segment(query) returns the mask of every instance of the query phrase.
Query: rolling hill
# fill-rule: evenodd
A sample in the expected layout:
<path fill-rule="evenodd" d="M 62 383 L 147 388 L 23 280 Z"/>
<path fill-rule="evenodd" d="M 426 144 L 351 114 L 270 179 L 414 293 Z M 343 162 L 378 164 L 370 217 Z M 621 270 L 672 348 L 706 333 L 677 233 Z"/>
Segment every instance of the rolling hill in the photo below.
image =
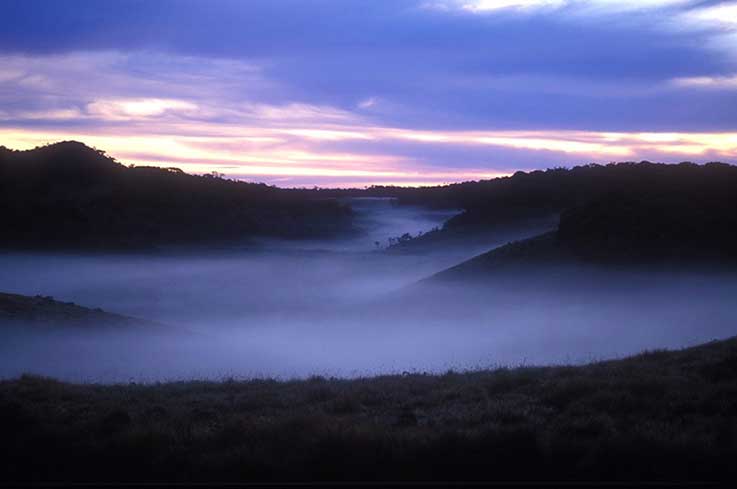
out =
<path fill-rule="evenodd" d="M 21 249 L 36 248 L 144 248 L 165 244 L 212 242 L 220 240 L 240 240 L 256 236 L 289 238 L 329 236 L 353 231 L 351 210 L 333 199 L 322 198 L 308 191 L 280 189 L 263 185 L 228 180 L 219 175 L 193 176 L 174 168 L 124 166 L 102 152 L 75 141 L 66 141 L 26 151 L 13 151 L 0 146 L 0 206 L 4 209 L 0 219 L 0 247 Z"/>
<path fill-rule="evenodd" d="M 399 197 L 401 202 L 421 202 L 425 205 L 443 205 L 465 210 L 446 222 L 442 228 L 396 245 L 395 250 L 413 251 L 474 243 L 495 243 L 512 236 L 530 236 L 557 228 L 559 215 L 567 214 L 561 229 L 565 236 L 571 231 L 582 237 L 583 227 L 598 221 L 588 232 L 599 233 L 597 246 L 604 244 L 603 233 L 619 232 L 613 227 L 622 225 L 634 229 L 639 218 L 643 228 L 656 224 L 644 234 L 664 231 L 672 234 L 675 230 L 667 228 L 687 221 L 694 237 L 700 225 L 699 219 L 722 221 L 708 224 L 711 229 L 735 239 L 727 230 L 719 230 L 719 225 L 734 226 L 728 215 L 737 216 L 737 167 L 721 163 L 698 165 L 690 163 L 670 164 L 624 162 L 615 164 L 578 166 L 570 169 L 558 168 L 543 171 L 517 172 L 513 176 L 484 181 L 463 183 L 416 191 Z"/>
<path fill-rule="evenodd" d="M 667 192 L 633 195 L 611 194 L 563 211 L 557 230 L 499 247 L 435 275 L 431 280 L 462 280 L 466 278 L 488 278 L 490 273 L 503 270 L 525 272 L 548 266 L 571 266 L 578 265 L 626 268 L 639 267 L 681 268 L 708 267 L 714 269 L 734 269 L 737 265 L 737 186 L 730 189 L 736 192 L 708 193 L 702 197 L 678 190 Z"/>
<path fill-rule="evenodd" d="M 98 150 L 72 140 L 24 151 L 14 151 L 0 146 L 0 203 L 5 211 L 0 217 L 0 247 L 20 249 L 37 248 L 143 248 L 165 244 L 208 243 L 262 236 L 289 238 L 331 237 L 355 231 L 350 207 L 337 201 L 342 197 L 376 196 L 397 198 L 399 204 L 464 210 L 439 229 L 394 245 L 393 251 L 414 251 L 475 242 L 479 245 L 555 229 L 560 214 L 605 198 L 610 205 L 622 196 L 640 198 L 651 206 L 650 212 L 659 212 L 659 201 L 678 194 L 686 202 L 709 202 L 717 207 L 727 203 L 737 209 L 737 167 L 720 163 L 667 165 L 647 162 L 594 165 L 516 173 L 509 177 L 432 187 L 410 188 L 375 186 L 364 189 L 281 189 L 265 185 L 227 180 L 220 175 L 191 176 L 176 168 L 125 166 Z M 689 205 L 680 205 L 687 213 Z"/>

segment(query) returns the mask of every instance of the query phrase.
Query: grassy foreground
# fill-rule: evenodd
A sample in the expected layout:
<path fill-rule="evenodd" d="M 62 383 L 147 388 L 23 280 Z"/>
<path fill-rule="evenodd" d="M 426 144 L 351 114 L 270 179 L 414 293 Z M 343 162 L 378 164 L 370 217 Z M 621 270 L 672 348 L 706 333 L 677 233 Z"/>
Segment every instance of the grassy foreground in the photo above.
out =
<path fill-rule="evenodd" d="M 598 480 L 726 481 L 737 477 L 737 338 L 678 351 L 660 351 L 579 367 L 534 367 L 432 375 L 408 375 L 349 380 L 314 378 L 302 381 L 279 382 L 270 380 L 165 383 L 152 385 L 77 385 L 31 376 L 0 382 L 0 476 L 3 482 L 53 481 L 154 481 L 387 480 Z"/>

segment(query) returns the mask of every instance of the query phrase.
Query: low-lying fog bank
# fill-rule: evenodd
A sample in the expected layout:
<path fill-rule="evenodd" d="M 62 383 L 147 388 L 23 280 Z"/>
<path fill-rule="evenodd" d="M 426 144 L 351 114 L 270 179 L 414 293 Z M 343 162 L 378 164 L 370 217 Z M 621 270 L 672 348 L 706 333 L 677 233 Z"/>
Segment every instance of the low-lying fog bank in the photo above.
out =
<path fill-rule="evenodd" d="M 451 213 L 396 206 L 385 200 L 363 200 L 353 204 L 367 232 L 363 237 L 331 242 L 267 242 L 263 246 L 208 250 L 180 250 L 152 255 L 73 255 L 7 254 L 0 256 L 0 290 L 27 295 L 44 294 L 63 300 L 174 326 L 169 334 L 132 332 L 120 333 L 58 330 L 52 333 L 5 327 L 0 352 L 0 377 L 11 377 L 27 372 L 78 381 L 150 381 L 175 379 L 265 376 L 272 377 L 301 377 L 315 374 L 345 376 L 411 371 L 435 371 L 521 364 L 575 363 L 630 354 L 644 349 L 681 347 L 737 334 L 736 277 L 728 274 L 563 271 L 543 270 L 510 280 L 490 279 L 488 284 L 412 286 L 415 282 L 467 258 L 479 250 L 457 248 L 425 254 L 386 254 L 375 248 L 386 245 L 389 237 L 428 230 L 441 224 Z"/>

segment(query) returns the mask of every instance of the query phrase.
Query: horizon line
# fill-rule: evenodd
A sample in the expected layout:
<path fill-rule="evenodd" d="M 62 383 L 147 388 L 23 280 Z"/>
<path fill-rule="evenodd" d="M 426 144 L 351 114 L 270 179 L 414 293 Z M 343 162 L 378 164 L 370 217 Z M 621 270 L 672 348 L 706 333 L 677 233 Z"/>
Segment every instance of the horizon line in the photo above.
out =
<path fill-rule="evenodd" d="M 571 170 L 575 168 L 591 166 L 604 166 L 624 164 L 646 164 L 669 165 L 693 164 L 699 166 L 716 163 L 732 166 L 737 166 L 737 164 L 718 160 L 706 161 L 702 163 L 686 160 L 675 162 L 654 161 L 646 159 L 637 161 L 633 160 L 609 161 L 605 163 L 594 161 L 583 162 L 572 165 L 554 165 L 510 172 L 499 172 L 486 178 L 450 180 L 442 182 L 418 181 L 414 182 L 401 180 L 397 181 L 355 182 L 335 182 L 335 185 L 311 183 L 302 185 L 280 186 L 276 183 L 272 183 L 250 179 L 246 175 L 230 174 L 216 171 L 192 172 L 181 169 L 177 163 L 170 164 L 154 161 L 129 163 L 123 161 L 106 150 L 76 139 L 61 139 L 54 141 L 23 148 L 12 148 L 0 142 L 0 147 L 12 152 L 29 152 L 66 143 L 72 143 L 79 144 L 98 153 L 127 168 L 142 168 L 177 169 L 188 175 L 197 176 L 217 175 L 225 180 L 266 186 L 286 190 L 369 190 L 373 187 L 401 188 L 405 189 L 438 188 L 461 184 L 482 182 L 511 177 L 518 173 L 527 174 L 559 170 Z M 459 176 L 465 172 L 458 172 Z"/>

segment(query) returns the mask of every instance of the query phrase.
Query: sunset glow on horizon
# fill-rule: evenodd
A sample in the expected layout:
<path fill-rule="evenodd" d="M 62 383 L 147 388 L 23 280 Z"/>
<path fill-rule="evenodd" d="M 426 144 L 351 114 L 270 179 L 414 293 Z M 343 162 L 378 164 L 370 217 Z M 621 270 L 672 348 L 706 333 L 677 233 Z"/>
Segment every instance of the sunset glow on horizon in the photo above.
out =
<path fill-rule="evenodd" d="M 0 136 L 9 148 L 24 150 L 63 140 L 77 140 L 103 150 L 124 164 L 170 167 L 175 166 L 189 173 L 206 173 L 217 171 L 231 178 L 293 186 L 313 186 L 334 187 L 376 185 L 392 185 L 409 186 L 434 185 L 507 176 L 518 169 L 511 167 L 496 171 L 482 168 L 448 171 L 423 169 L 421 162 L 399 156 L 330 152 L 330 145 L 318 144 L 301 129 L 281 129 L 267 130 L 259 137 L 178 135 L 173 133 L 156 135 L 109 135 L 97 133 L 72 133 L 0 130 Z M 572 164 L 585 164 L 589 162 L 639 161 L 638 155 L 677 153 L 680 161 L 690 161 L 710 154 L 727 155 L 737 153 L 737 133 L 698 134 L 670 133 L 588 133 L 576 131 L 440 132 L 377 128 L 367 128 L 365 133 L 352 132 L 345 139 L 368 139 L 378 144 L 399 140 L 413 141 L 418 143 L 476 147 L 525 149 L 535 151 L 554 150 L 568 155 Z M 298 141 L 288 136 L 302 134 Z M 289 150 L 300 145 L 302 150 Z M 342 140 L 338 137 L 327 140 Z"/>

